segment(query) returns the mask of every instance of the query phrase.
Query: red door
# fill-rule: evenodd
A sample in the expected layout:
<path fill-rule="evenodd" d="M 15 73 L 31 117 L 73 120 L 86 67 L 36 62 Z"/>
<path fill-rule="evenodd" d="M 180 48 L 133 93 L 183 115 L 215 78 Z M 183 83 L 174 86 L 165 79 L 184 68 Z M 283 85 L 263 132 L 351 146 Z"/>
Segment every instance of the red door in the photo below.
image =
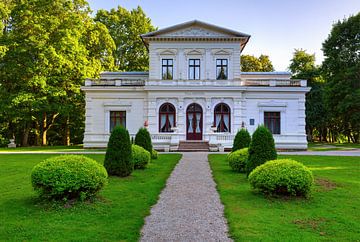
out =
<path fill-rule="evenodd" d="M 187 132 L 187 140 L 202 140 L 203 120 L 203 114 L 201 106 L 195 103 L 193 103 L 188 106 L 186 114 Z"/>

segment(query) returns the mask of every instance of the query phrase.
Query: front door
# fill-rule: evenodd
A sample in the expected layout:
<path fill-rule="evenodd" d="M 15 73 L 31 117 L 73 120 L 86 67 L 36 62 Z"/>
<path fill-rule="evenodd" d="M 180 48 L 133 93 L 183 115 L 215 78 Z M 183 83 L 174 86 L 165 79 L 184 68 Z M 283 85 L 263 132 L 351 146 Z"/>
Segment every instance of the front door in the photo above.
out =
<path fill-rule="evenodd" d="M 193 103 L 188 106 L 186 114 L 187 126 L 187 140 L 202 140 L 203 120 L 203 114 L 201 106 L 199 104 Z"/>

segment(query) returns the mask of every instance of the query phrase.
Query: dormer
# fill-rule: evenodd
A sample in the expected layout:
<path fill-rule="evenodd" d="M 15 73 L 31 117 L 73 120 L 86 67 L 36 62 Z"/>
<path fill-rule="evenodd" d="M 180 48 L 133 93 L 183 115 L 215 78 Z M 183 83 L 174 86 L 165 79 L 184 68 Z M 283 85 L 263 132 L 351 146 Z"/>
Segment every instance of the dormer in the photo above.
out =
<path fill-rule="evenodd" d="M 240 55 L 251 36 L 237 31 L 236 31 L 195 20 L 141 35 L 142 39 L 149 51 L 150 60 L 149 61 L 150 66 L 149 77 L 150 80 L 212 80 L 226 79 L 231 80 L 240 78 Z"/>

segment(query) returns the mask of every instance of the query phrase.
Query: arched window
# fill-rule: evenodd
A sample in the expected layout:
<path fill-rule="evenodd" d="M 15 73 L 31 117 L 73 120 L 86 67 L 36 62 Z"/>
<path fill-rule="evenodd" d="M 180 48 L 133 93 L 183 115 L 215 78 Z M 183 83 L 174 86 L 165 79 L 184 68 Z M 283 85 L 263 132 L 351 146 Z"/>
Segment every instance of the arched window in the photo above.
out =
<path fill-rule="evenodd" d="M 224 103 L 217 104 L 214 110 L 214 123 L 217 132 L 231 132 L 230 127 L 231 122 L 230 117 L 230 109 L 228 105 Z"/>
<path fill-rule="evenodd" d="M 173 130 L 171 128 L 175 127 L 176 118 L 175 117 L 176 113 L 175 108 L 172 104 L 168 103 L 163 103 L 165 104 L 162 104 L 159 110 L 159 132 L 173 132 Z"/>

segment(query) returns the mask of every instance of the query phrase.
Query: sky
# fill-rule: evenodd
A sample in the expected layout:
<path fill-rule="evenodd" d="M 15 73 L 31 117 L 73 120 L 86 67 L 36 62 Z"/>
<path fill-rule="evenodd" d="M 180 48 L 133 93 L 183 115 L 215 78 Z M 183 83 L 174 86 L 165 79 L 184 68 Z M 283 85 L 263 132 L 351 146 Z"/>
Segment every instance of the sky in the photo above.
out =
<path fill-rule="evenodd" d="M 151 20 L 154 26 L 162 28 L 196 19 L 252 35 L 242 54 L 249 54 L 257 56 L 261 54 L 269 55 L 276 71 L 287 71 L 294 49 L 303 49 L 310 53 L 315 54 L 317 64 L 321 64 L 324 57 L 321 50 L 322 44 L 329 34 L 334 23 L 338 21 L 360 12 L 360 0 L 237 0 L 183 0 L 179 1 L 169 0 L 88 0 L 91 8 L 95 12 L 99 9 L 108 9 L 115 8 L 119 5 L 129 10 L 140 6 Z"/>

